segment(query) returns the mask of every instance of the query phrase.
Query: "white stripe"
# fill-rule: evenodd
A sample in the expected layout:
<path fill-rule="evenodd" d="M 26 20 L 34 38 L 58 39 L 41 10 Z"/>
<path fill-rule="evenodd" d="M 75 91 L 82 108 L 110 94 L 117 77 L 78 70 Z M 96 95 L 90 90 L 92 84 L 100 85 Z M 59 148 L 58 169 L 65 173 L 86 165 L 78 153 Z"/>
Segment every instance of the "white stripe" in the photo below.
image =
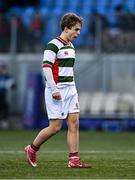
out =
<path fill-rule="evenodd" d="M 70 159 L 75 159 L 73 158 L 79 159 L 79 157 L 77 156 L 74 156 L 70 157 Z"/>
<path fill-rule="evenodd" d="M 73 76 L 73 68 L 71 67 L 59 67 L 59 76 Z"/>
<path fill-rule="evenodd" d="M 63 48 L 63 43 L 61 42 L 57 39 L 54 39 L 49 42 L 50 43 L 54 44 L 60 49 L 62 46 Z"/>
<path fill-rule="evenodd" d="M 115 151 L 109 150 L 111 151 L 107 150 L 109 151 L 105 150 L 106 151 L 102 150 L 91 150 L 89 151 L 80 151 L 80 153 L 91 154 L 116 154 L 125 153 L 129 154 L 127 153 L 133 153 L 134 155 L 135 151 L 135 150 L 117 150 L 119 151 L 113 150 Z M 0 150 L 0 154 L 17 154 L 15 153 L 19 154 L 23 154 L 25 152 L 22 150 Z M 57 153 L 55 154 L 60 153 L 68 153 L 68 151 L 64 151 L 60 150 L 52 151 L 46 150 L 48 151 L 40 151 L 40 153 L 44 153 L 53 154 Z"/>
<path fill-rule="evenodd" d="M 53 63 L 55 62 L 56 57 L 56 53 L 50 50 L 45 50 L 44 53 L 43 57 L 43 61 L 49 61 Z"/>
<path fill-rule="evenodd" d="M 57 55 L 58 58 L 63 58 L 64 59 L 71 58 L 75 58 L 75 51 L 72 49 L 68 49 L 70 48 L 66 49 L 60 49 Z M 67 52 L 67 54 L 64 53 Z"/>

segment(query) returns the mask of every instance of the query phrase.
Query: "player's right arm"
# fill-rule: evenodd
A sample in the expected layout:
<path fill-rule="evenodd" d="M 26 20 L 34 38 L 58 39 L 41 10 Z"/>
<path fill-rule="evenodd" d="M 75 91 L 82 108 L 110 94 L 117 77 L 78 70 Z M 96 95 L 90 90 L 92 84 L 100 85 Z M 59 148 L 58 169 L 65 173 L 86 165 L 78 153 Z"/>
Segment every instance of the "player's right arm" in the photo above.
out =
<path fill-rule="evenodd" d="M 51 44 L 51 46 L 49 43 L 45 51 L 44 52 L 43 63 L 42 68 L 43 66 L 43 73 L 46 80 L 48 84 L 51 89 L 52 95 L 53 98 L 59 100 L 61 99 L 61 95 L 56 83 L 54 80 L 52 70 L 52 68 L 56 58 L 57 48 L 55 45 Z"/>
<path fill-rule="evenodd" d="M 58 100 L 62 98 L 61 97 L 58 87 L 57 89 L 57 86 L 53 78 L 52 70 L 51 67 L 46 67 L 48 66 L 44 67 L 43 68 L 44 75 L 50 87 L 52 92 L 52 96 L 53 98 Z"/>

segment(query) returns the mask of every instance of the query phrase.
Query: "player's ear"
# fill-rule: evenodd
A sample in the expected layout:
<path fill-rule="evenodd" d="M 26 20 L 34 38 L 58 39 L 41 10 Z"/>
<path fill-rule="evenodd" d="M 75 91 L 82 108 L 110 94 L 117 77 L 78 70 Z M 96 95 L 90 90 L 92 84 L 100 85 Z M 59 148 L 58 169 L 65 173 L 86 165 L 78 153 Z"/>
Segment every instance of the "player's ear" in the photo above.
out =
<path fill-rule="evenodd" d="M 67 33 L 69 29 L 70 28 L 65 27 L 64 29 L 65 33 Z"/>

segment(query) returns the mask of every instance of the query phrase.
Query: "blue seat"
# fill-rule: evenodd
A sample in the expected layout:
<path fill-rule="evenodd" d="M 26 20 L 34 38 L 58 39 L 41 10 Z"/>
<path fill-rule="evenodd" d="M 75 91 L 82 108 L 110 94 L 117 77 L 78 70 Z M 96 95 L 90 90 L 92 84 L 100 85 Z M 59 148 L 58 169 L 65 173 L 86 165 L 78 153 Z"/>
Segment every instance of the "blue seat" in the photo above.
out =
<path fill-rule="evenodd" d="M 78 8 L 79 1 L 77 0 L 68 0 L 67 6 L 67 10 L 68 12 L 72 12 L 77 13 L 79 9 Z"/>
<path fill-rule="evenodd" d="M 46 7 L 50 7 L 54 2 L 54 0 L 39 0 L 39 4 L 41 7 L 45 6 Z"/>
<path fill-rule="evenodd" d="M 12 14 L 16 14 L 16 16 L 21 18 L 23 13 L 23 8 L 19 7 L 21 6 L 15 6 L 17 7 L 12 7 L 7 11 L 6 15 L 5 15 L 8 20 L 10 20 Z"/>
<path fill-rule="evenodd" d="M 130 12 L 135 13 L 135 0 L 130 1 L 132 0 L 127 0 L 124 5 L 126 9 L 127 8 Z"/>
<path fill-rule="evenodd" d="M 60 16 L 56 16 L 56 14 L 54 17 L 54 14 L 50 14 L 46 23 L 45 32 L 44 30 L 43 39 L 44 43 L 49 43 L 47 42 L 59 35 L 60 31 L 59 23 L 60 19 L 59 20 Z"/>
<path fill-rule="evenodd" d="M 76 8 L 78 6 L 79 2 L 78 0 L 68 0 L 68 6 L 71 7 Z"/>
<path fill-rule="evenodd" d="M 86 15 L 91 14 L 94 8 L 94 0 L 88 0 L 90 1 L 86 0 L 83 0 L 82 4 L 81 13 Z"/>
<path fill-rule="evenodd" d="M 114 12 L 110 12 L 109 15 L 108 17 L 107 15 L 107 19 L 111 27 L 115 24 L 115 16 Z"/>
<path fill-rule="evenodd" d="M 111 4 L 112 7 L 114 7 L 121 4 L 124 4 L 123 0 L 113 0 Z"/>
<path fill-rule="evenodd" d="M 65 8 L 65 4 L 66 4 L 65 0 L 59 0 L 59 1 L 55 3 L 55 8 L 57 8 L 61 9 Z"/>
<path fill-rule="evenodd" d="M 42 8 L 47 8 L 50 12 L 51 14 L 56 5 L 57 1 L 55 0 L 40 0 L 39 5 L 40 8 L 44 7 Z"/>
<path fill-rule="evenodd" d="M 53 10 L 53 13 L 57 15 L 61 15 L 65 13 L 66 8 L 66 4 L 65 0 L 59 0 L 58 3 L 57 1 Z"/>
<path fill-rule="evenodd" d="M 73 41 L 73 44 L 77 47 L 83 47 L 84 45 L 84 38 L 81 34 L 78 38 Z"/>
<path fill-rule="evenodd" d="M 100 1 L 102 0 L 97 0 L 96 7 L 97 12 L 101 14 L 105 14 L 104 15 L 108 14 L 108 9 L 109 11 L 108 5 L 109 7 L 109 1 L 108 0 L 104 0 Z"/>
<path fill-rule="evenodd" d="M 22 20 L 25 26 L 29 26 L 34 16 L 35 12 L 35 8 L 31 6 L 24 8 L 24 10 L 22 16 Z"/>
<path fill-rule="evenodd" d="M 84 22 L 83 26 L 81 30 L 81 34 L 84 35 L 85 35 L 89 32 L 90 20 L 90 16 L 88 15 L 83 14 L 82 16 L 84 20 Z"/>
<path fill-rule="evenodd" d="M 45 20 L 48 15 L 50 12 L 48 8 L 43 6 L 44 7 L 41 7 L 39 8 L 39 12 L 41 16 L 42 20 Z"/>
<path fill-rule="evenodd" d="M 19 6 L 15 6 L 11 7 L 8 11 L 8 14 L 11 15 L 11 14 L 15 14 L 19 16 L 21 16 L 22 12 L 23 14 L 23 9 Z"/>

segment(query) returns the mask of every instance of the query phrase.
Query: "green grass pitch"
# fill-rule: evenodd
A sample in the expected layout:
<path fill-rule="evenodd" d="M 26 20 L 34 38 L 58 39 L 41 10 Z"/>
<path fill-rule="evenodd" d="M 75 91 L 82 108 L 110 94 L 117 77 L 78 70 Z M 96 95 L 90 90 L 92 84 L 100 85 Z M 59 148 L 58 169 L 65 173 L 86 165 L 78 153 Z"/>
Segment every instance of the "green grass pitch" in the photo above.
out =
<path fill-rule="evenodd" d="M 93 167 L 90 169 L 73 169 L 67 168 L 68 152 L 66 141 L 66 131 L 62 131 L 55 136 L 43 145 L 38 153 L 38 157 L 37 158 L 39 163 L 37 168 L 33 168 L 28 165 L 25 160 L 25 155 L 23 150 L 25 145 L 29 144 L 37 134 L 37 131 L 29 131 L 19 130 L 15 131 L 0 131 L 0 179 L 135 179 L 135 133 L 121 132 L 120 133 L 102 132 L 80 131 L 80 155 L 83 160 L 87 162 L 92 164 Z"/>

